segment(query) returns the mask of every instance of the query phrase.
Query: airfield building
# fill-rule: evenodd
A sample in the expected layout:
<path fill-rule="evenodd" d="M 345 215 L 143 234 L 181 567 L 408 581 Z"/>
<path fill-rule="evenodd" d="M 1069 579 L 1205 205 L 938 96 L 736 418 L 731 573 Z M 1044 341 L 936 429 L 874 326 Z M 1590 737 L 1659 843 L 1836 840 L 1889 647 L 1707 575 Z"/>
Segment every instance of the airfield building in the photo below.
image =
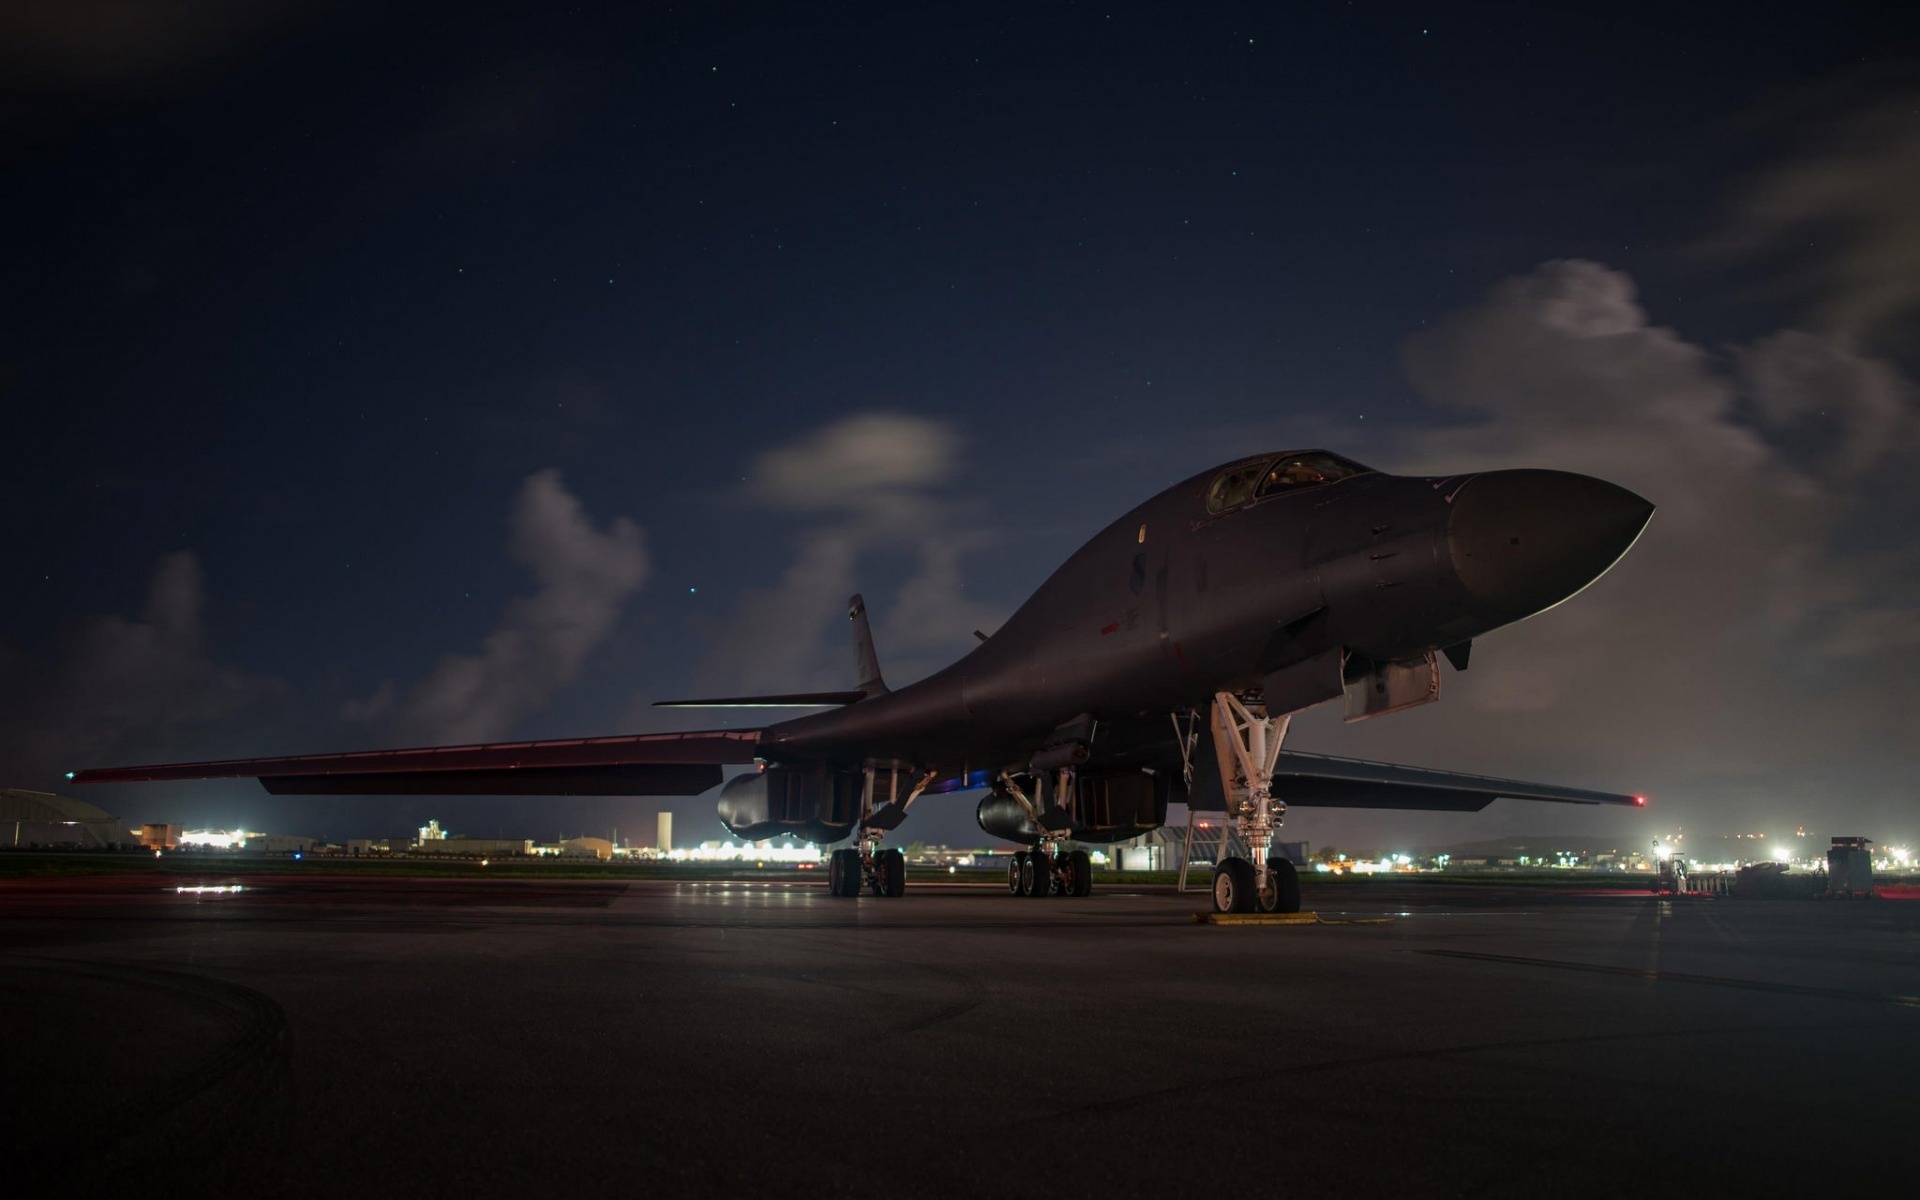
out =
<path fill-rule="evenodd" d="M 519 855 L 527 855 L 532 852 L 533 842 L 529 839 L 491 839 L 442 836 L 421 841 L 414 849 L 416 854 L 458 857 L 477 857 Z"/>
<path fill-rule="evenodd" d="M 88 803 L 63 795 L 20 789 L 0 789 L 0 835 L 10 847 L 32 847 L 67 846 L 90 849 L 112 849 L 133 844 L 135 839 L 130 830 L 112 815 Z"/>

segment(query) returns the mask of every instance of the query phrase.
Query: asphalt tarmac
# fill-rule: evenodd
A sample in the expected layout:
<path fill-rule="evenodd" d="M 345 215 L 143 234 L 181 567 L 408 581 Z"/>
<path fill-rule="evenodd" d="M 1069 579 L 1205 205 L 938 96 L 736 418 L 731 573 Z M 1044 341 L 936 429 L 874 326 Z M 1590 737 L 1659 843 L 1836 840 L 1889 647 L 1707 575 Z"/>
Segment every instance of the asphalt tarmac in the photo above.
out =
<path fill-rule="evenodd" d="M 1306 887 L 1324 925 L 1222 928 L 1194 924 L 1202 896 L 1115 887 L 1081 900 L 1012 898 L 995 889 L 914 884 L 904 899 L 834 899 L 821 883 L 607 883 L 207 876 L 240 892 L 179 892 L 180 879 L 145 877 L 0 884 L 0 1007 L 9 1195 L 463 1196 L 1271 1196 L 1685 1196 L 1850 1194 L 1915 1178 L 1911 1131 L 1920 1107 L 1920 902 L 1671 900 L 1628 894 L 1408 883 Z"/>

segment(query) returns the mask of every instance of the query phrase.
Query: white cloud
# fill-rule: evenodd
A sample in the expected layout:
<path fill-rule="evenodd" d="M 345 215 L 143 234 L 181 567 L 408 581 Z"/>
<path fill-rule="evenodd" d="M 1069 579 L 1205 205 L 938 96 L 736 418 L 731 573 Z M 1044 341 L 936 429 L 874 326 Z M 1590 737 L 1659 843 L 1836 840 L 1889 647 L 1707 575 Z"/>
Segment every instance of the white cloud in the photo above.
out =
<path fill-rule="evenodd" d="M 753 489 L 769 505 L 807 510 L 839 510 L 886 522 L 901 507 L 915 508 L 926 490 L 948 482 L 957 470 L 961 438 L 956 429 L 944 422 L 902 414 L 875 412 L 846 418 L 815 431 L 794 445 L 767 451 L 756 460 L 752 473 Z"/>
<path fill-rule="evenodd" d="M 844 612 L 846 597 L 862 588 L 859 576 L 863 563 L 882 552 L 906 552 L 919 564 L 891 603 L 867 592 L 884 668 L 896 684 L 921 664 L 902 655 L 963 648 L 971 629 L 997 622 L 990 611 L 966 598 L 960 558 L 990 541 L 990 534 L 961 527 L 961 512 L 940 492 L 959 472 L 965 439 L 944 421 L 896 413 L 874 412 L 844 418 L 756 458 L 749 472 L 752 492 L 764 505 L 794 513 L 810 523 L 797 535 L 794 559 L 772 586 L 746 589 L 730 619 L 713 631 L 714 649 L 700 673 L 706 688 L 758 692 L 842 689 L 854 680 Z"/>
<path fill-rule="evenodd" d="M 609 636 L 627 601 L 644 583 L 650 567 L 641 528 L 622 516 L 600 532 L 555 471 L 549 468 L 528 477 L 516 495 L 509 523 L 508 551 L 514 560 L 531 570 L 539 586 L 532 594 L 512 599 L 476 654 L 445 654 L 426 677 L 404 692 L 388 681 L 371 698 L 347 706 L 348 718 L 381 721 L 401 740 L 427 742 L 485 741 L 507 735 L 519 720 L 543 706 L 578 676 L 590 653 Z"/>
<path fill-rule="evenodd" d="M 1399 470 L 1440 473 L 1529 465 L 1583 472 L 1631 487 L 1660 506 L 1640 544 L 1578 601 L 1483 639 L 1468 673 L 1446 681 L 1446 702 L 1393 721 L 1320 732 L 1325 742 L 1384 756 L 1559 771 L 1582 762 L 1591 782 L 1628 785 L 1657 773 L 1672 779 L 1800 766 L 1814 756 L 1880 755 L 1910 725 L 1884 688 L 1920 668 L 1911 543 L 1871 497 L 1869 465 L 1913 474 L 1912 387 L 1891 364 L 1864 356 L 1845 339 L 1784 331 L 1721 356 L 1647 320 L 1628 276 L 1593 262 L 1558 261 L 1496 286 L 1489 298 L 1412 340 L 1406 354 L 1413 384 L 1460 418 L 1441 430 L 1396 430 L 1367 450 Z"/>

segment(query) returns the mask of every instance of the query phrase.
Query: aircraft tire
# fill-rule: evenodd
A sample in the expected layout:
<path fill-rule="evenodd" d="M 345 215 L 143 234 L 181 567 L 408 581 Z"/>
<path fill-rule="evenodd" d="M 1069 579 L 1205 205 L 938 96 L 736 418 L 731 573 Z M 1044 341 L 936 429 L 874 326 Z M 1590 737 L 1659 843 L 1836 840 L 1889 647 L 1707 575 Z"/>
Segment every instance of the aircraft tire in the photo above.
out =
<path fill-rule="evenodd" d="M 1029 897 L 1044 897 L 1050 894 L 1052 878 L 1051 866 L 1048 857 L 1042 853 L 1034 852 L 1029 855 L 1022 873 L 1020 894 Z"/>
<path fill-rule="evenodd" d="M 1066 894 L 1076 897 L 1088 897 L 1093 889 L 1092 867 L 1090 855 L 1086 850 L 1074 850 L 1069 857 L 1069 876 L 1070 886 Z"/>
<path fill-rule="evenodd" d="M 1025 874 L 1028 851 L 1015 851 L 1009 862 L 1008 871 L 1008 890 L 1010 894 L 1017 896 L 1023 894 L 1023 878 Z"/>
<path fill-rule="evenodd" d="M 1240 857 L 1227 857 L 1216 865 L 1212 887 L 1215 911 L 1223 913 L 1244 913 L 1254 911 L 1254 871 L 1251 863 Z"/>
<path fill-rule="evenodd" d="M 1299 878 L 1296 869 L 1290 861 L 1283 858 L 1268 859 L 1268 888 L 1257 896 L 1257 908 L 1261 912 L 1298 913 L 1301 905 Z"/>
<path fill-rule="evenodd" d="M 881 853 L 878 864 L 878 872 L 882 886 L 880 893 L 888 897 L 898 897 L 904 894 L 906 882 L 904 854 L 899 848 L 889 848 Z"/>
<path fill-rule="evenodd" d="M 1056 859 L 1059 872 L 1050 891 L 1052 895 L 1064 897 L 1074 895 L 1074 865 L 1071 853 L 1063 850 Z"/>
<path fill-rule="evenodd" d="M 857 849 L 843 849 L 832 852 L 829 859 L 829 875 L 830 891 L 833 896 L 850 897 L 858 895 L 860 880 L 860 867 Z"/>

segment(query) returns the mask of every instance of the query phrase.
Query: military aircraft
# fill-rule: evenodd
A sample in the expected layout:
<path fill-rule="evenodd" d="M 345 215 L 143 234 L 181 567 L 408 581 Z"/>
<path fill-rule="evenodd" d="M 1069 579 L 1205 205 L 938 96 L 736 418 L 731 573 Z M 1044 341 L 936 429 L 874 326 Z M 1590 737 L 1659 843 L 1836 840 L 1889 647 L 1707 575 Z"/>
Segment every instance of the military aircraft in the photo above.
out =
<path fill-rule="evenodd" d="M 1463 671 L 1475 638 L 1564 602 L 1606 572 L 1635 542 L 1654 512 L 1643 497 L 1600 479 L 1552 470 L 1514 469 L 1431 477 L 1394 477 L 1322 449 L 1258 454 L 1224 464 L 1165 490 L 1112 522 L 1070 557 L 991 637 L 950 667 L 895 691 L 884 683 L 860 596 L 850 602 L 858 682 L 848 691 L 662 702 L 666 705 L 828 708 L 754 729 L 651 734 L 97 769 L 75 773 L 80 783 L 256 776 L 272 794 L 697 795 L 719 785 L 719 816 L 732 833 L 753 840 L 789 833 L 822 845 L 855 839 L 829 857 L 832 894 L 902 895 L 905 858 L 883 842 L 922 797 L 987 787 L 976 816 L 985 832 L 1029 848 L 1014 854 L 1007 889 L 1018 896 L 1086 896 L 1092 886 L 1088 845 L 1128 840 L 1163 825 L 1171 799 L 1226 813 L 1250 854 L 1216 864 L 1212 900 L 1220 912 L 1298 911 L 1299 883 L 1293 864 L 1268 852 L 1289 805 L 1478 811 L 1497 798 L 1641 806 L 1643 797 L 1284 751 L 1291 714 L 1339 699 L 1349 720 L 1367 719 L 1438 699 L 1441 656 Z M 724 766 L 757 766 L 726 780 Z"/>

